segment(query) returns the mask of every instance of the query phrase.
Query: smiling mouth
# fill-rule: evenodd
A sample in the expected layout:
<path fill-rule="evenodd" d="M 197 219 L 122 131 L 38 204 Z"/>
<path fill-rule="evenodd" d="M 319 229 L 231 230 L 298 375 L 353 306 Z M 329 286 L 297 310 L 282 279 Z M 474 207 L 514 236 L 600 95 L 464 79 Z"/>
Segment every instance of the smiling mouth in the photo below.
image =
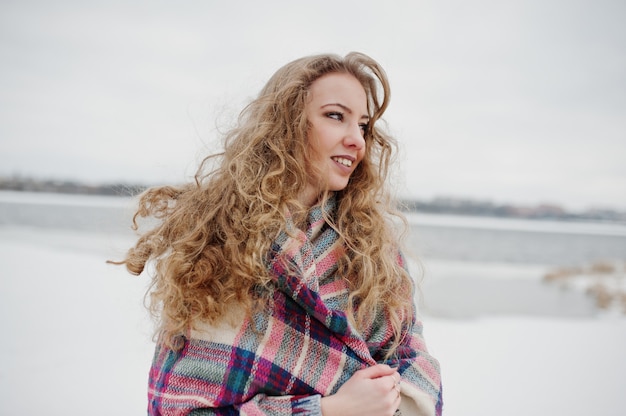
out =
<path fill-rule="evenodd" d="M 332 157 L 332 160 L 347 167 L 351 167 L 353 163 L 353 161 L 352 160 L 340 157 Z"/>

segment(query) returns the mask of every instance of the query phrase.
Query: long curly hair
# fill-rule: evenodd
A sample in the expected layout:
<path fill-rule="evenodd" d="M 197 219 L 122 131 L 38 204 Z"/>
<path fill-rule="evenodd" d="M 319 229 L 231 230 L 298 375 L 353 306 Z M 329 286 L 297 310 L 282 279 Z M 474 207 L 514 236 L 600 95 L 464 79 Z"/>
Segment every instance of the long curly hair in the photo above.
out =
<path fill-rule="evenodd" d="M 228 317 L 228 308 L 235 303 L 251 314 L 268 303 L 258 288 L 269 287 L 272 279 L 264 261 L 276 236 L 285 229 L 287 212 L 298 223 L 306 218 L 307 208 L 297 198 L 310 179 L 308 133 L 309 125 L 304 109 L 310 96 L 309 88 L 315 80 L 328 73 L 347 73 L 353 75 L 365 89 L 370 120 L 366 135 L 366 155 L 353 173 L 346 188 L 337 193 L 338 208 L 336 218 L 326 218 L 340 236 L 346 250 L 339 262 L 339 274 L 349 277 L 351 310 L 345 311 L 358 329 L 366 333 L 376 314 L 384 313 L 394 329 L 395 339 L 390 355 L 401 341 L 401 333 L 411 324 L 410 317 L 413 312 L 412 283 L 408 274 L 398 261 L 399 239 L 405 221 L 397 211 L 385 186 L 396 143 L 378 123 L 389 103 L 390 89 L 386 74 L 377 62 L 364 54 L 352 52 L 345 56 L 319 55 L 298 59 L 279 69 L 270 79 L 257 97 L 240 114 L 237 125 L 224 136 L 224 152 L 209 156 L 202 161 L 193 182 L 180 186 L 165 186 L 148 189 L 140 196 L 138 209 L 133 219 L 133 227 L 137 230 L 139 217 L 157 218 L 157 225 L 142 234 L 121 263 L 132 273 L 138 275 L 150 264 L 152 280 L 149 305 L 152 313 L 159 318 L 158 332 L 162 341 L 177 349 L 176 337 L 194 327 L 194 321 L 214 324 Z M 320 197 L 328 198 L 328 191 Z"/>

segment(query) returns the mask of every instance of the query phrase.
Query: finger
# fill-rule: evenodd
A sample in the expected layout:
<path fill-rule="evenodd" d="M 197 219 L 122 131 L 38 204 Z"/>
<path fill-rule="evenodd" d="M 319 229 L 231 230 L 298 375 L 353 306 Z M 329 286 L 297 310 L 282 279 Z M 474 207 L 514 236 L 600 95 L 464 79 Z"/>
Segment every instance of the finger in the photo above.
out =
<path fill-rule="evenodd" d="M 400 378 L 399 374 L 395 373 L 389 376 L 388 375 L 389 385 L 389 389 L 397 389 L 399 385 L 400 379 Z"/>
<path fill-rule="evenodd" d="M 400 406 L 401 398 L 402 400 L 401 394 L 398 390 L 397 396 L 394 402 L 394 406 L 396 409 Z"/>
<path fill-rule="evenodd" d="M 364 378 L 372 379 L 377 378 L 393 375 L 396 371 L 396 370 L 384 364 L 378 364 L 358 371 L 359 375 Z"/>
<path fill-rule="evenodd" d="M 400 378 L 398 374 L 390 376 L 391 384 L 391 388 L 394 389 L 399 389 L 400 387 L 400 383 L 401 379 Z"/>

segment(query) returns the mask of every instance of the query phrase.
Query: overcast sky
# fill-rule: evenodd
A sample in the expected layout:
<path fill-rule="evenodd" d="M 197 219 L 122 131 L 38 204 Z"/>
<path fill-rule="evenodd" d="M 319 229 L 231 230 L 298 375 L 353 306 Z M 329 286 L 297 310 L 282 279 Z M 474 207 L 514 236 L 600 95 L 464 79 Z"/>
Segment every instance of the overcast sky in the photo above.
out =
<path fill-rule="evenodd" d="M 552 202 L 569 208 L 606 207 L 626 209 L 626 4 L 623 0 L 537 0 L 287 1 L 68 1 L 0 1 L 0 174 L 106 182 L 178 183 L 190 179 L 201 156 L 212 149 L 218 128 L 223 130 L 277 68 L 296 58 L 313 53 L 363 51 L 382 63 L 392 84 L 392 103 L 386 118 L 401 147 L 396 184 L 400 195 L 418 197 L 450 196 L 529 204 Z"/>

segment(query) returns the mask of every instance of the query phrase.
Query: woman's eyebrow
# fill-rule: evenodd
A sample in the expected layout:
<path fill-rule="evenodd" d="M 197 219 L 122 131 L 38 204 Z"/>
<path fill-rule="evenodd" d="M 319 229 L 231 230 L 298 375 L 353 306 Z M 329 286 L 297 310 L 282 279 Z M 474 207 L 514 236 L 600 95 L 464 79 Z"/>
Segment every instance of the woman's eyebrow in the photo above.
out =
<path fill-rule="evenodd" d="M 321 108 L 324 108 L 328 106 L 337 106 L 341 108 L 345 111 L 350 114 L 354 113 L 353 112 L 350 108 L 340 103 L 327 103 L 329 104 L 322 105 Z M 369 115 L 365 114 L 364 113 L 361 117 L 361 119 L 370 119 Z"/>

